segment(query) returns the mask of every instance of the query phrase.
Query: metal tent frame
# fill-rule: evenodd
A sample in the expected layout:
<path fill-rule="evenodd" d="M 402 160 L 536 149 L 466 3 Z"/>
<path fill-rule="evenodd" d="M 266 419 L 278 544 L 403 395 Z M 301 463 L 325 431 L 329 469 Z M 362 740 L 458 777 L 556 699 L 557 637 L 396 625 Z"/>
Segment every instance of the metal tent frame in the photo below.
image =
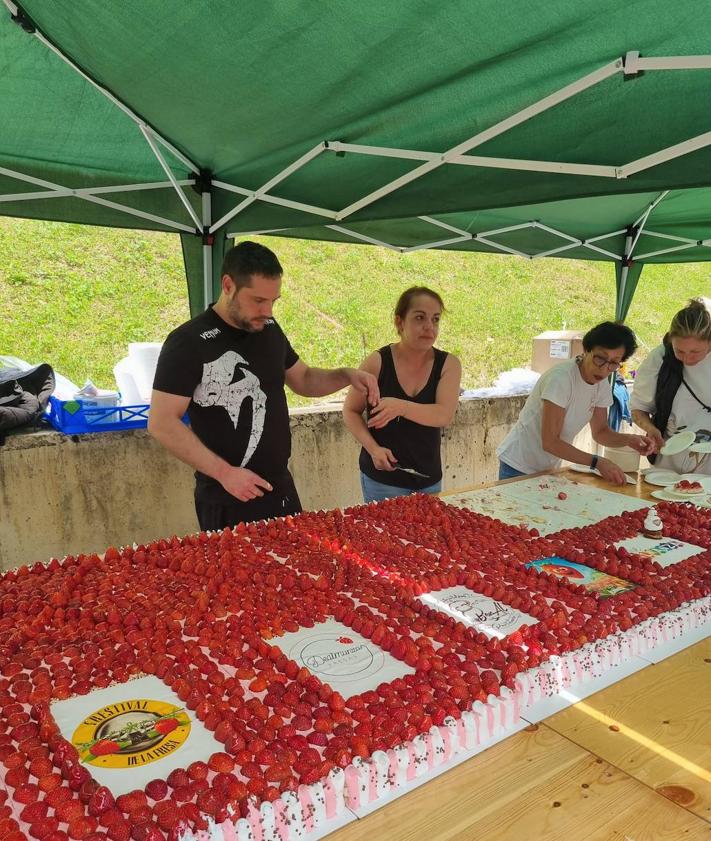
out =
<path fill-rule="evenodd" d="M 646 226 L 654 210 L 670 191 L 663 191 L 628 227 L 583 239 L 535 220 L 473 233 L 427 215 L 416 218 L 452 236 L 406 246 L 373 238 L 340 223 L 391 193 L 445 165 L 504 169 L 628 180 L 640 172 L 711 145 L 711 131 L 616 166 L 470 155 L 472 150 L 618 74 L 631 79 L 644 72 L 662 72 L 711 70 L 711 55 L 643 57 L 635 50 L 620 56 L 441 153 L 340 142 L 334 139 L 318 143 L 254 191 L 214 178 L 150 124 L 71 59 L 39 29 L 14 0 L 3 0 L 14 21 L 89 83 L 134 123 L 168 180 L 74 188 L 2 167 L 0 174 L 42 188 L 38 191 L 0 194 L 0 203 L 68 197 L 103 205 L 170 230 L 202 237 L 204 303 L 212 299 L 215 233 L 224 233 L 227 225 L 254 202 L 272 203 L 328 221 L 324 227 L 355 240 L 405 253 L 426 249 L 436 249 L 473 239 L 498 252 L 531 259 L 559 255 L 575 248 L 587 248 L 621 265 L 617 310 L 618 317 L 624 315 L 621 305 L 633 259 L 638 261 L 691 248 L 711 248 L 711 239 L 697 240 L 650 230 Z M 338 211 L 276 196 L 270 191 L 317 158 L 328 153 L 392 158 L 420 162 L 419 166 L 372 191 Z M 173 189 L 187 215 L 187 222 L 163 217 L 103 197 L 109 195 L 160 189 Z M 494 237 L 524 229 L 538 229 L 563 241 L 560 245 L 530 254 L 502 243 Z M 241 200 L 214 222 L 212 218 L 212 199 L 215 188 L 239 195 Z M 671 241 L 676 244 L 634 255 L 642 236 Z M 625 234 L 624 252 L 619 254 L 597 244 Z M 284 233 L 291 228 L 227 232 L 227 238 L 249 234 Z M 196 187 L 201 197 L 199 212 L 193 205 L 184 187 Z M 174 171 L 179 163 L 184 168 L 179 177 Z"/>

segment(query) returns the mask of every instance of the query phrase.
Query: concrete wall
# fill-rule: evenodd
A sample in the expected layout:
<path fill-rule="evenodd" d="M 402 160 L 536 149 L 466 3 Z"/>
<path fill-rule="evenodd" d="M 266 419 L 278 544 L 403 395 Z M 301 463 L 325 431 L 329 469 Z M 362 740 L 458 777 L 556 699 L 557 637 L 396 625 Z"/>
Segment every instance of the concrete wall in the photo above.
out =
<path fill-rule="evenodd" d="M 189 533 L 197 529 L 192 497 L 193 472 L 154 442 L 144 430 L 68 437 L 55 432 L 11 435 L 0 449 L 0 568 L 4 569 L 54 556 L 103 551 L 106 547 Z M 357 465 L 358 447 L 342 423 L 340 407 L 292 410 L 293 453 L 291 466 L 305 509 L 341 507 L 361 501 Z M 494 451 L 520 413 L 524 397 L 461 401 L 454 424 L 443 433 L 444 489 L 456 488 L 496 480 L 498 464 Z"/>

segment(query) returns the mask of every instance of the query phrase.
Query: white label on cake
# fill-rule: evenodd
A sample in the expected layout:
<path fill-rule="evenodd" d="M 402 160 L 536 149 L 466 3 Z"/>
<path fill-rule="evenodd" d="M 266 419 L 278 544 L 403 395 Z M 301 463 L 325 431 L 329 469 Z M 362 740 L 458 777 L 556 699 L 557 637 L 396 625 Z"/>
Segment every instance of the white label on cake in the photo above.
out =
<path fill-rule="evenodd" d="M 140 678 L 51 704 L 51 713 L 64 738 L 77 747 L 83 764 L 100 785 L 108 787 L 114 797 L 142 788 L 154 778 L 165 779 L 174 769 L 186 767 L 194 761 L 208 761 L 210 756 L 221 749 L 221 745 L 169 687 L 156 676 L 145 676 Z"/>
<path fill-rule="evenodd" d="M 417 598 L 428 606 L 441 611 L 491 637 L 501 638 L 515 631 L 524 624 L 535 625 L 538 620 L 507 605 L 471 590 L 463 586 L 456 586 L 424 594 Z"/>
<path fill-rule="evenodd" d="M 347 626 L 331 618 L 310 628 L 305 628 L 284 635 L 274 641 L 289 658 L 304 666 L 346 699 L 408 674 L 413 674 L 414 670 Z"/>
<path fill-rule="evenodd" d="M 658 563 L 663 567 L 667 567 L 693 556 L 705 552 L 703 548 L 670 537 L 649 538 L 642 535 L 620 541 L 614 544 L 618 549 L 623 547 L 631 554 L 638 554 Z"/>

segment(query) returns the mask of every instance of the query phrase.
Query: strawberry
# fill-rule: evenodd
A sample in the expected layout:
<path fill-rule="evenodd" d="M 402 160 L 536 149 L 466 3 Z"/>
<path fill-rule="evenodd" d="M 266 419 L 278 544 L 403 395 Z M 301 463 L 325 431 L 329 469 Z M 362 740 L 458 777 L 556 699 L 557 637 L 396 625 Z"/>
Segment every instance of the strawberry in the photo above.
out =
<path fill-rule="evenodd" d="M 160 801 L 164 799 L 168 792 L 168 785 L 163 779 L 156 779 L 149 782 L 144 789 L 147 796 L 156 801 Z"/>
<path fill-rule="evenodd" d="M 208 764 L 209 767 L 212 771 L 224 773 L 230 773 L 234 767 L 234 761 L 232 757 L 225 753 L 219 752 L 211 755 Z"/>
<path fill-rule="evenodd" d="M 119 743 L 110 739 L 101 739 L 94 744 L 90 749 L 91 754 L 95 757 L 100 757 L 117 753 L 121 748 Z"/>
<path fill-rule="evenodd" d="M 114 797 L 106 786 L 100 786 L 94 791 L 88 804 L 88 811 L 90 815 L 99 816 L 115 805 Z"/>
<path fill-rule="evenodd" d="M 166 719 L 162 719 L 156 722 L 154 729 L 160 734 L 165 736 L 180 726 L 178 720 L 174 718 L 168 718 Z"/>

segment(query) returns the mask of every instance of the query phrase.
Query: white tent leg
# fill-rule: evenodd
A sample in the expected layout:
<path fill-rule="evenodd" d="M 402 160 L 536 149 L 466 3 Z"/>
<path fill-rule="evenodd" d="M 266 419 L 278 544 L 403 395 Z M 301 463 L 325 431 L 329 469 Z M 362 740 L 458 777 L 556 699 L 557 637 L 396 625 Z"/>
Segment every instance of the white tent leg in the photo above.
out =
<path fill-rule="evenodd" d="M 632 233 L 628 233 L 625 240 L 625 254 L 623 258 L 623 263 L 621 270 L 620 285 L 617 296 L 615 314 L 616 320 L 621 320 L 622 306 L 626 289 L 627 278 L 629 271 L 629 256 L 633 241 Z"/>
<path fill-rule="evenodd" d="M 212 302 L 213 294 L 213 285 L 212 281 L 213 271 L 213 259 L 212 246 L 209 235 L 204 234 L 203 247 L 203 288 L 204 304 L 206 308 Z M 209 190 L 202 192 L 202 224 L 204 233 L 209 231 L 212 217 L 211 208 L 211 194 Z"/>

